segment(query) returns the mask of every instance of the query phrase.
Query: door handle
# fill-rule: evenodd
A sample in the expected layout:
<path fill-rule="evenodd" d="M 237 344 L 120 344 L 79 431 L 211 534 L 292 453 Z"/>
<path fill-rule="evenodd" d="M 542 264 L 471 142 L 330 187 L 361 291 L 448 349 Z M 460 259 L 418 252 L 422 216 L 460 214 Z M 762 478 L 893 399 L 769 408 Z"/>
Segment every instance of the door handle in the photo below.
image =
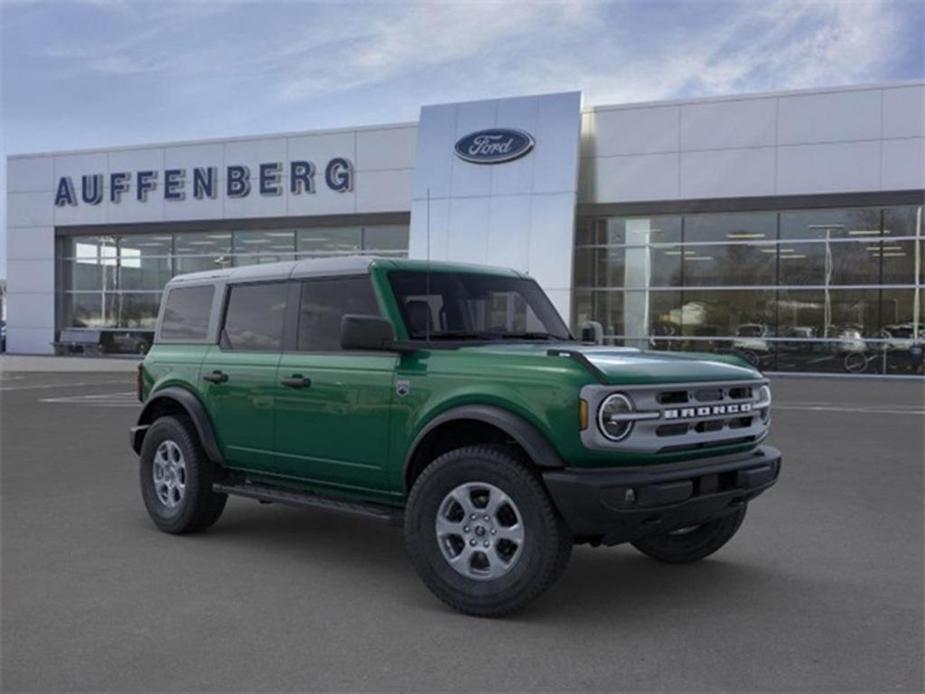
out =
<path fill-rule="evenodd" d="M 215 370 L 210 373 L 202 376 L 203 380 L 218 384 L 226 382 L 229 378 L 228 374 L 225 373 L 219 370 Z"/>
<path fill-rule="evenodd" d="M 281 379 L 281 385 L 292 388 L 306 388 L 311 386 L 311 379 L 300 375 L 301 374 L 295 374 L 291 377 Z"/>

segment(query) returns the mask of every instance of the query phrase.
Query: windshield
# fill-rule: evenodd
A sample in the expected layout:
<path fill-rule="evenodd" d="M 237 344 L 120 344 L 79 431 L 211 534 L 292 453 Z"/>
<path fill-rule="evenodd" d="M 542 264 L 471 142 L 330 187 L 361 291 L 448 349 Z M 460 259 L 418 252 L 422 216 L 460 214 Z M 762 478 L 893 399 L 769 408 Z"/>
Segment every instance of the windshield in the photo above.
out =
<path fill-rule="evenodd" d="M 566 326 L 544 293 L 534 280 L 485 274 L 405 271 L 396 271 L 389 274 L 389 279 L 410 338 L 438 340 L 572 340 Z"/>

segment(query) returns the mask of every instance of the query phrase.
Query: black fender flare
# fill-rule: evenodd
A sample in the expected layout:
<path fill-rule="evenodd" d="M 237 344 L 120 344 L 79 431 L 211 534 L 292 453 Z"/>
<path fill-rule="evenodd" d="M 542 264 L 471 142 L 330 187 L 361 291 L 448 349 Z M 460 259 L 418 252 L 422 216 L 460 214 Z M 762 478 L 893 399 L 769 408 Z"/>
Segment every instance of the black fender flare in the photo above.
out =
<path fill-rule="evenodd" d="M 145 404 L 138 418 L 136 426 L 132 428 L 132 446 L 136 453 L 140 453 L 145 433 L 152 423 L 153 419 L 152 414 L 156 409 L 157 405 L 167 400 L 175 402 L 183 409 L 195 426 L 199 440 L 209 459 L 217 464 L 223 464 L 223 459 L 219 449 L 213 426 L 207 411 L 201 400 L 194 394 L 185 388 L 176 386 L 169 386 L 154 393 Z"/>
<path fill-rule="evenodd" d="M 432 418 L 414 439 L 405 457 L 402 467 L 402 479 L 406 482 L 410 465 L 420 445 L 432 431 L 444 424 L 457 420 L 473 420 L 492 425 L 509 435 L 526 453 L 537 466 L 548 468 L 565 468 L 566 464 L 545 436 L 533 425 L 520 416 L 500 407 L 488 405 L 463 405 L 448 410 Z"/>

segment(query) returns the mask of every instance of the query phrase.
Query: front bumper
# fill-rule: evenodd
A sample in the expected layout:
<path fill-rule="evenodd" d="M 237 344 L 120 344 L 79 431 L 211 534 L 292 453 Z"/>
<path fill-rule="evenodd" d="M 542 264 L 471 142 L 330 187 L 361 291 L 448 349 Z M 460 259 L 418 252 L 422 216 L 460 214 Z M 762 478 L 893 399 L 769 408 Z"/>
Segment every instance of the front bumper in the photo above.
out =
<path fill-rule="evenodd" d="M 567 468 L 543 472 L 543 480 L 557 507 L 577 539 L 612 545 L 701 523 L 734 511 L 776 483 L 780 471 L 781 453 L 771 446 L 761 446 L 748 453 L 665 465 L 625 468 L 591 469 Z"/>

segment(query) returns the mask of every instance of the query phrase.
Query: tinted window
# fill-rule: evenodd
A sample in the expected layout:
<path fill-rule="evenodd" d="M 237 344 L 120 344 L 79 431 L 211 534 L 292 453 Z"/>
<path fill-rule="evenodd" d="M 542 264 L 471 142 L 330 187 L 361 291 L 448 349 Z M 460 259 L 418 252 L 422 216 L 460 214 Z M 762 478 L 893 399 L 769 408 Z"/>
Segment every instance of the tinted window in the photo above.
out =
<path fill-rule="evenodd" d="M 171 289 L 167 296 L 160 334 L 160 338 L 174 340 L 201 340 L 206 338 L 214 291 L 214 287 L 210 285 L 205 286 L 185 287 Z"/>
<path fill-rule="evenodd" d="M 249 351 L 279 351 L 281 346 L 288 287 L 286 281 L 258 284 L 233 286 L 230 290 L 221 344 L 226 348 Z"/>
<path fill-rule="evenodd" d="M 570 339 L 568 331 L 547 297 L 533 280 L 492 274 L 443 272 L 430 274 L 414 271 L 391 272 L 389 278 L 409 334 L 412 339 L 472 339 L 484 340 L 505 339 Z"/>
<path fill-rule="evenodd" d="M 298 349 L 304 351 L 333 351 L 340 350 L 341 319 L 345 314 L 380 315 L 378 305 L 368 276 L 339 278 L 305 281 L 302 286 L 301 305 L 299 326 Z"/>

